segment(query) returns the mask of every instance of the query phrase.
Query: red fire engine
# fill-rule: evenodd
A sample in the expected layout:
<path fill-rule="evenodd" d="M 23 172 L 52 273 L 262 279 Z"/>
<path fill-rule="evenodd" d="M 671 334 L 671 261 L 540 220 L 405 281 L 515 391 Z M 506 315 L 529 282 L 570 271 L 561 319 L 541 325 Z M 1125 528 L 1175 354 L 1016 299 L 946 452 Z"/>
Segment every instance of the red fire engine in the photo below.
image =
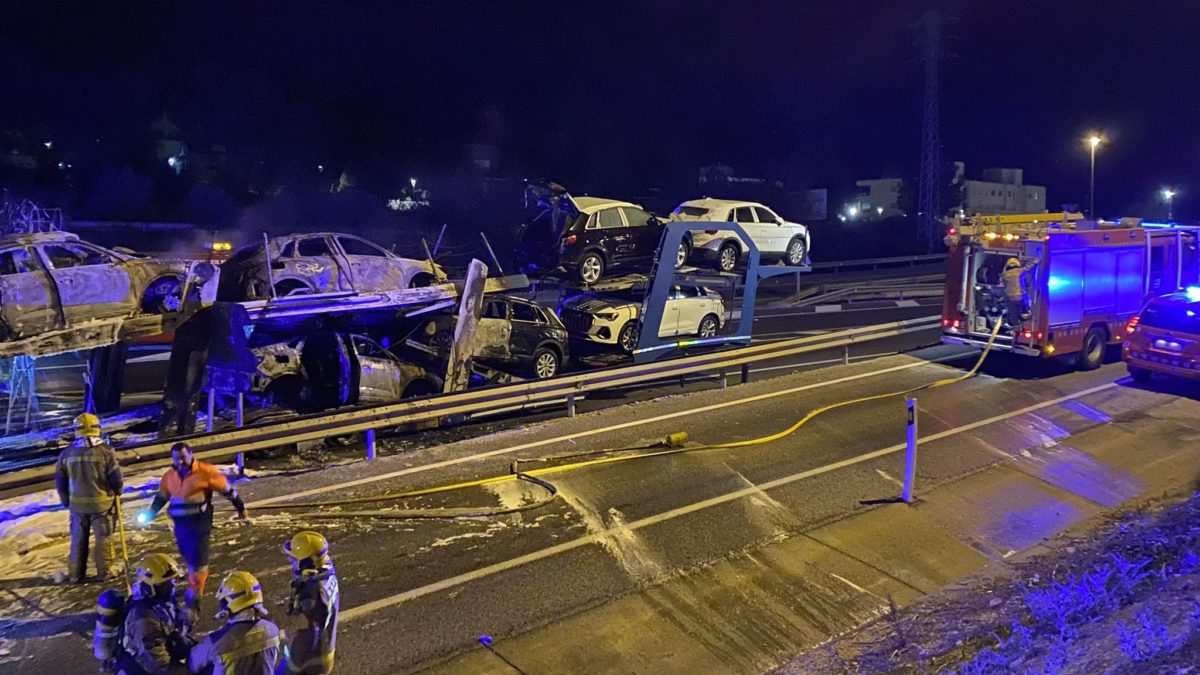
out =
<path fill-rule="evenodd" d="M 947 279 L 943 305 L 943 342 L 984 347 L 997 321 L 1004 322 L 992 348 L 1032 356 L 1078 355 L 1078 367 L 1091 370 L 1102 363 L 1107 345 L 1121 343 L 1123 324 L 1140 310 L 1146 300 L 1198 282 L 1197 227 L 1144 222 L 1128 217 L 1117 222 L 1084 220 L 1078 213 L 1045 213 L 1038 214 L 960 218 L 954 222 L 945 239 L 949 247 Z M 1022 316 L 1010 316 L 1018 306 L 1005 292 L 1005 271 L 1020 266 Z"/>

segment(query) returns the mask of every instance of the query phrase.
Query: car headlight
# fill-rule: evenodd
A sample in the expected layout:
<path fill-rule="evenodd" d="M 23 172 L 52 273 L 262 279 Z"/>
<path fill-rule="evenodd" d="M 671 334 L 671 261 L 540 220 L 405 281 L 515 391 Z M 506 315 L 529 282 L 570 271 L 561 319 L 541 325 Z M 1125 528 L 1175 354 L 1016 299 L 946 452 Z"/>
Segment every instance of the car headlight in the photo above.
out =
<path fill-rule="evenodd" d="M 606 321 L 615 321 L 618 317 L 618 312 L 597 312 L 595 315 L 599 318 Z"/>

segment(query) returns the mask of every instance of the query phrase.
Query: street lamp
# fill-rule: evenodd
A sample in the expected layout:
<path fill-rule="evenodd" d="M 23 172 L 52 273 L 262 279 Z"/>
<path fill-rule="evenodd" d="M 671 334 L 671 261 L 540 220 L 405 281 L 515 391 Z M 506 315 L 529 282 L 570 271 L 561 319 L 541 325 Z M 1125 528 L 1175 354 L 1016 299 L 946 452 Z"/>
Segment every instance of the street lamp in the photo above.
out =
<path fill-rule="evenodd" d="M 1173 221 L 1173 198 L 1177 193 L 1173 190 L 1165 187 L 1161 192 L 1162 197 L 1167 205 L 1167 218 L 1168 222 Z"/>
<path fill-rule="evenodd" d="M 1093 134 L 1087 140 L 1090 147 L 1090 172 L 1089 205 L 1089 217 L 1095 220 L 1095 159 L 1097 147 L 1101 144 L 1102 140 L 1100 136 Z"/>

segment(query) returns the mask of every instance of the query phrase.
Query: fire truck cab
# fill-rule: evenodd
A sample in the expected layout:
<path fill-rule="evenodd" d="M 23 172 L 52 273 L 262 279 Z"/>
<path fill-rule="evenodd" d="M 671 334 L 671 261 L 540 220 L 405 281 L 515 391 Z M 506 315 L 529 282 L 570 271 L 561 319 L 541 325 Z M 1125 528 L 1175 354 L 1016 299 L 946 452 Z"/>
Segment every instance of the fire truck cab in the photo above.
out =
<path fill-rule="evenodd" d="M 998 321 L 1003 323 L 992 348 L 1032 356 L 1078 355 L 1077 364 L 1085 370 L 1101 365 L 1107 346 L 1121 343 L 1124 324 L 1142 308 L 1146 300 L 1196 283 L 1200 268 L 1197 256 L 1196 227 L 1144 222 L 1130 217 L 1116 222 L 1084 220 L 1079 213 L 1044 213 L 1038 214 L 960 218 L 953 221 L 945 240 L 949 247 L 942 342 L 985 347 Z M 1020 293 L 1013 290 L 1019 276 Z"/>

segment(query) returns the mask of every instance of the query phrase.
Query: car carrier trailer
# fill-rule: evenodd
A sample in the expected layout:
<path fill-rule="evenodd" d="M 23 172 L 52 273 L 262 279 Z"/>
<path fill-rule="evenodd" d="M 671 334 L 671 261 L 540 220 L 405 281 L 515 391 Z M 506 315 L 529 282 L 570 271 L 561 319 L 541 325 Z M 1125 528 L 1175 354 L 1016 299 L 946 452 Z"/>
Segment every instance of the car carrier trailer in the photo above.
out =
<path fill-rule="evenodd" d="M 957 218 L 947 232 L 948 265 L 942 322 L 944 343 L 984 347 L 997 321 L 1004 322 L 992 348 L 1032 356 L 1076 355 L 1079 368 L 1090 369 L 1101 365 L 1107 346 L 1121 343 L 1123 324 L 1137 313 L 1148 299 L 1198 282 L 1196 227 L 1126 218 L 1116 222 L 1084 220 L 1079 213 L 1046 213 L 1038 214 Z M 1009 259 L 1018 259 L 1024 271 L 1025 317 L 1011 317 L 1001 276 Z"/>

